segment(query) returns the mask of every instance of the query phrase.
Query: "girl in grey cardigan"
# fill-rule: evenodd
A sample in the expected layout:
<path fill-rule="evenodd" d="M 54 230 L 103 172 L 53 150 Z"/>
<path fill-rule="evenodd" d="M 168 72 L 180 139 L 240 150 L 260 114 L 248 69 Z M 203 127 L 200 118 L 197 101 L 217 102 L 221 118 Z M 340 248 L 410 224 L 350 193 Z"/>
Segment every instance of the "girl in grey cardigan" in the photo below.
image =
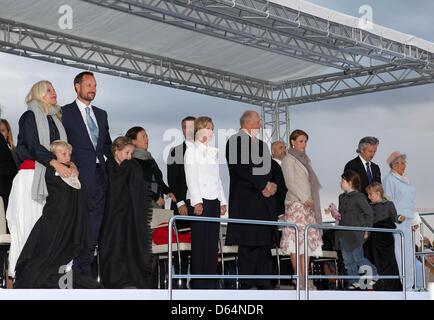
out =
<path fill-rule="evenodd" d="M 367 227 L 372 227 L 373 213 L 365 195 L 358 190 L 360 185 L 360 177 L 355 171 L 347 170 L 342 174 L 341 187 L 344 193 L 339 196 L 339 206 L 338 210 L 341 216 L 340 226 Z M 347 231 L 336 231 L 335 245 L 337 250 L 341 250 L 347 275 L 358 277 L 360 268 L 361 273 L 376 276 L 377 272 L 376 268 L 369 260 L 365 258 L 363 246 L 369 235 L 367 232 Z M 358 288 L 367 289 L 372 288 L 376 281 L 371 280 L 363 284 L 361 280 L 355 278 L 350 280 L 350 284 L 347 289 L 353 290 Z"/>

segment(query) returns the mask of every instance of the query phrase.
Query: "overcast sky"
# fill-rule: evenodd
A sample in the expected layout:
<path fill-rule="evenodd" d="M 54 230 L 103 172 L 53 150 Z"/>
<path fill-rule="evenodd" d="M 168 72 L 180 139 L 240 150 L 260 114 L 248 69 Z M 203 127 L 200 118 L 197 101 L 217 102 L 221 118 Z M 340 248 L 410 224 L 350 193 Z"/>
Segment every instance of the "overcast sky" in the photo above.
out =
<path fill-rule="evenodd" d="M 417 189 L 417 207 L 422 208 L 434 208 L 433 192 L 434 188 L 434 110 L 434 85 L 424 86 L 300 105 L 291 108 L 291 129 L 300 128 L 310 133 L 308 152 L 323 186 L 321 193 L 323 207 L 337 201 L 339 177 L 346 162 L 355 157 L 355 149 L 360 138 L 367 135 L 377 136 L 380 140 L 380 146 L 374 161 L 380 165 L 384 177 L 388 170 L 385 160 L 392 151 L 398 150 L 408 155 L 408 173 Z M 98 91 L 94 104 L 106 110 L 109 116 L 110 131 L 113 138 L 126 132 L 128 128 L 139 124 L 147 129 L 150 139 L 150 149 L 166 176 L 166 169 L 163 159 L 163 151 L 167 144 L 162 138 L 166 129 L 179 127 L 179 120 L 188 115 L 207 115 L 213 118 L 216 128 L 228 128 L 237 129 L 240 115 L 246 109 L 260 110 L 256 107 L 216 98 L 109 76 L 97 73 Z M 11 122 L 15 135 L 18 130 L 18 118 L 26 109 L 23 99 L 33 83 L 42 79 L 50 79 L 58 93 L 58 100 L 61 105 L 71 102 L 75 97 L 72 82 L 79 70 L 0 53 L 0 103 L 3 107 L 2 116 Z M 434 41 L 433 17 L 434 0 L 419 0 L 416 7 L 413 2 L 405 0 L 351 0 L 313 0 L 314 3 L 358 17 L 359 6 L 367 4 L 372 5 L 374 22 L 403 32 Z M 225 165 L 222 169 L 222 176 L 228 193 L 228 181 L 227 170 Z"/>

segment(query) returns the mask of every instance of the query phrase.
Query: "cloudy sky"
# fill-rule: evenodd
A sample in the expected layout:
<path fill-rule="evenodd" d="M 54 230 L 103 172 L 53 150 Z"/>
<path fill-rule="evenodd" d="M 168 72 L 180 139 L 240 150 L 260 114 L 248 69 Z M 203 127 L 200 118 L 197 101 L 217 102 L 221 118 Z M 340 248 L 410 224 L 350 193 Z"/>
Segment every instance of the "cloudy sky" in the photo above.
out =
<path fill-rule="evenodd" d="M 399 150 L 408 155 L 408 173 L 417 189 L 417 208 L 434 208 L 434 165 L 434 94 L 433 85 L 424 86 L 294 106 L 291 110 L 291 129 L 300 128 L 310 133 L 308 152 L 323 186 L 321 193 L 323 207 L 337 201 L 339 177 L 346 162 L 355 157 L 355 149 L 360 138 L 367 135 L 377 136 L 380 140 L 380 146 L 374 161 L 379 164 L 384 176 L 388 171 L 385 160 L 392 151 Z M 97 75 L 98 91 L 94 104 L 106 110 L 109 115 L 110 130 L 113 138 L 124 133 L 131 126 L 139 125 L 146 128 L 150 137 L 150 149 L 166 175 L 163 153 L 169 142 L 163 140 L 165 129 L 178 128 L 180 119 L 188 115 L 207 115 L 212 117 L 217 128 L 237 129 L 240 114 L 248 108 L 260 111 L 257 107 L 177 90 L 99 74 Z M 79 70 L 0 53 L 0 102 L 2 106 L 2 116 L 10 121 L 16 135 L 19 116 L 25 111 L 24 98 L 33 83 L 42 79 L 50 79 L 58 93 L 58 100 L 61 105 L 71 102 L 75 98 L 72 81 Z M 434 2 L 430 0 L 419 0 L 417 6 L 406 0 L 312 0 L 311 2 L 358 17 L 359 7 L 367 4 L 372 6 L 374 23 L 382 25 L 429 40 L 434 42 L 434 30 L 432 26 L 432 13 L 434 9 Z M 228 181 L 227 168 L 222 166 L 222 176 L 228 193 Z"/>

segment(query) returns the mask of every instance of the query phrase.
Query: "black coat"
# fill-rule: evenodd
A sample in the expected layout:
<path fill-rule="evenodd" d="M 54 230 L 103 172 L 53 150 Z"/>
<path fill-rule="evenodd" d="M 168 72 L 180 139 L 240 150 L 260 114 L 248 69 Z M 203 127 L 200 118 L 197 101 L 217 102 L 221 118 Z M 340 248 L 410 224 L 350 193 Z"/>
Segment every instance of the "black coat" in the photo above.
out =
<path fill-rule="evenodd" d="M 267 145 L 259 139 L 255 143 L 244 131 L 240 131 L 239 133 L 230 137 L 226 145 L 226 158 L 228 165 L 230 179 L 229 202 L 229 218 L 276 221 L 277 220 L 274 197 L 267 198 L 262 195 L 262 191 L 266 186 L 268 181 L 272 181 L 271 156 Z M 265 246 L 273 244 L 275 232 L 275 227 L 252 225 L 228 224 L 226 244 L 248 246 Z"/>
<path fill-rule="evenodd" d="M 360 186 L 359 191 L 360 191 L 367 196 L 366 190 L 365 190 L 369 183 L 368 182 L 368 177 L 366 171 L 366 169 L 359 156 L 357 156 L 357 157 L 350 161 L 345 165 L 344 171 L 350 169 L 358 173 L 360 177 Z M 377 182 L 381 183 L 381 173 L 380 169 L 378 165 L 372 162 L 370 164 L 373 180 L 373 182 Z"/>
<path fill-rule="evenodd" d="M 125 160 L 119 165 L 111 156 L 107 161 L 108 175 L 109 179 L 108 208 L 102 226 L 100 240 L 100 256 L 102 284 L 106 288 L 124 288 L 128 287 L 145 288 L 150 288 L 150 275 L 152 263 L 151 258 L 150 203 L 145 181 L 143 179 L 140 166 L 136 160 Z"/>
<path fill-rule="evenodd" d="M 9 148 L 7 143 L 3 136 L 0 133 L 0 195 L 2 198 L 5 206 L 5 210 L 6 210 L 10 193 L 12 186 L 12 182 L 17 172 L 17 167 L 12 152 Z"/>
<path fill-rule="evenodd" d="M 55 176 L 55 170 L 48 166 L 45 177 L 49 195 L 45 204 L 42 215 L 33 228 L 20 255 L 16 267 L 16 275 L 15 288 L 59 288 L 59 278 L 66 275 L 58 271 L 60 267 L 67 265 L 70 261 L 80 256 L 89 254 L 92 247 L 89 224 L 89 216 L 90 202 L 83 189 L 77 190 L 65 183 L 59 176 Z M 73 273 L 73 287 L 99 287 L 96 282 L 90 285 L 79 281 L 80 275 Z"/>
<path fill-rule="evenodd" d="M 365 252 L 366 256 L 377 268 L 379 275 L 387 275 L 385 276 L 399 275 L 399 271 L 395 253 L 395 241 L 392 233 L 378 232 L 372 232 L 368 240 L 365 245 Z M 373 227 L 378 228 L 395 229 L 396 227 L 395 223 L 397 220 L 397 211 L 392 201 L 384 201 L 379 203 L 371 204 L 373 211 Z M 375 284 L 375 290 L 392 291 L 398 291 L 402 289 L 400 279 L 390 279 L 386 280 L 382 279 Z"/>
<path fill-rule="evenodd" d="M 339 196 L 339 206 L 338 210 L 342 218 L 338 226 L 367 227 L 372 227 L 373 221 L 373 214 L 372 209 L 364 195 L 361 192 L 353 191 L 348 193 L 344 193 Z M 352 231 L 336 231 L 335 248 L 348 251 L 352 251 L 359 246 L 362 246 L 365 241 L 364 238 L 364 232 Z"/>
<path fill-rule="evenodd" d="M 24 112 L 19 121 L 19 130 L 16 150 L 18 157 L 21 162 L 25 160 L 32 160 L 37 161 L 45 166 L 48 166 L 50 161 L 56 158 L 47 148 L 40 144 L 36 122 L 34 113 L 29 110 Z M 49 127 L 50 143 L 61 138 L 52 116 L 47 116 L 47 120 Z"/>
<path fill-rule="evenodd" d="M 163 175 L 158 165 L 154 159 L 144 160 L 139 159 L 135 158 L 135 159 L 139 164 L 142 169 L 142 175 L 144 179 L 148 185 L 148 187 L 153 183 L 157 183 L 157 189 L 152 191 L 151 192 L 151 196 L 154 201 L 156 201 L 165 194 L 172 192 L 168 186 L 167 186 L 163 180 Z"/>
<path fill-rule="evenodd" d="M 282 169 L 278 162 L 273 159 L 272 162 L 272 182 L 276 183 L 277 185 L 277 191 L 274 197 L 276 202 L 276 206 L 277 214 L 278 216 L 284 214 L 285 212 L 285 200 L 288 189 L 287 189 L 283 174 Z"/>
<path fill-rule="evenodd" d="M 186 144 L 185 142 L 171 149 L 169 155 L 167 162 L 167 176 L 168 186 L 174 194 L 176 198 L 177 202 L 186 201 L 187 190 L 188 190 L 186 181 L 184 165 L 184 157 L 186 150 Z M 175 214 L 178 214 L 178 209 L 176 203 L 172 201 L 171 208 Z"/>

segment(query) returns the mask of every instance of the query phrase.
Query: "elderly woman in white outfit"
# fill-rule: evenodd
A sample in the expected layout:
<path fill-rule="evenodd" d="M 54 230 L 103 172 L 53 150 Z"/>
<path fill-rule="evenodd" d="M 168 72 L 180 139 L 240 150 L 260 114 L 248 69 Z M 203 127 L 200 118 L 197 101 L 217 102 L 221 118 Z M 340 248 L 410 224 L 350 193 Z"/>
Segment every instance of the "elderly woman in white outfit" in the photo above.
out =
<path fill-rule="evenodd" d="M 207 117 L 200 117 L 195 120 L 195 143 L 188 145 L 185 155 L 185 159 L 184 163 L 186 179 L 188 190 L 187 195 L 196 216 L 211 217 L 217 218 L 226 213 L 226 208 L 227 202 L 224 193 L 219 173 L 218 149 L 209 145 L 213 135 L 214 126 L 211 118 Z M 220 224 L 213 222 L 191 222 L 192 235 L 191 274 L 217 274 L 217 263 L 219 230 Z M 217 281 L 208 279 L 195 279 L 190 282 L 190 287 L 194 289 L 212 289 L 216 287 Z"/>
<path fill-rule="evenodd" d="M 412 289 L 414 285 L 414 244 L 412 240 L 412 233 L 417 229 L 420 220 L 419 216 L 415 211 L 415 189 L 410 180 L 405 174 L 406 164 L 406 155 L 396 151 L 388 157 L 387 162 L 391 169 L 388 175 L 382 181 L 385 193 L 391 201 L 393 201 L 398 213 L 398 218 L 397 229 L 404 232 L 405 241 L 404 246 L 406 286 L 407 289 Z M 395 234 L 395 253 L 400 273 L 402 275 L 400 239 L 399 235 Z"/>

